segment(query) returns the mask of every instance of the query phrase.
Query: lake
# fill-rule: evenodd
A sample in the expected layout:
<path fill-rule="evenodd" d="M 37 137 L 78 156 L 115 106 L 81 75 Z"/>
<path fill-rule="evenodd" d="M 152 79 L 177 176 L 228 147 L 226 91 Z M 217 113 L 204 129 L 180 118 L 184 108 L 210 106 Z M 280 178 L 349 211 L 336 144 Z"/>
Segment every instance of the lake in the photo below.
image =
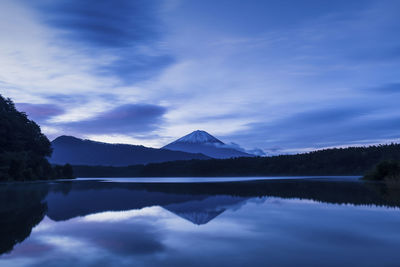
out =
<path fill-rule="evenodd" d="M 110 179 L 81 179 L 70 181 L 61 181 L 0 184 L 0 266 L 322 266 L 400 266 L 400 186 L 391 184 L 359 181 L 356 177 L 286 177 L 249 179 L 231 178 L 198 180 L 202 178 Z"/>

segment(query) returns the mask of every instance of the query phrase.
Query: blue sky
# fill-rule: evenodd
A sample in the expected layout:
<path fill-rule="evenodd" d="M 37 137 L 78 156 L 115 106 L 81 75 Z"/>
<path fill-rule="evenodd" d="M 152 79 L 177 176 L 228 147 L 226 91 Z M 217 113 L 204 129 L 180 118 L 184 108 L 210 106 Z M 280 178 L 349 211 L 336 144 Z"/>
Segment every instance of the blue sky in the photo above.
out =
<path fill-rule="evenodd" d="M 144 0 L 94 1 L 67 0 L 53 1 L 3 0 L 0 4 L 0 30 L 2 34 L 0 45 L 0 94 L 13 99 L 19 109 L 24 111 L 41 125 L 43 131 L 52 139 L 63 134 L 109 142 L 138 144 L 160 147 L 196 129 L 205 130 L 226 142 L 234 142 L 247 149 L 260 148 L 268 154 L 299 152 L 328 147 L 398 142 L 400 138 L 400 2 L 396 0 L 368 1 L 341 1 L 309 0 L 295 1 L 181 0 L 160 1 Z"/>

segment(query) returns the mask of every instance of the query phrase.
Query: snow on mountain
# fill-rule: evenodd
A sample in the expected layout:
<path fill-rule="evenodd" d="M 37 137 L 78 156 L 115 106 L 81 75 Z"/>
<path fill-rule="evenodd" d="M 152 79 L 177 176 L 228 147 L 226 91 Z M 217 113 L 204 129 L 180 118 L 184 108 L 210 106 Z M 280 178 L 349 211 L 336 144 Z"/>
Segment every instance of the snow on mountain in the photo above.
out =
<path fill-rule="evenodd" d="M 192 144 L 196 143 L 200 143 L 205 144 L 205 143 L 216 144 L 224 144 L 224 143 L 208 133 L 204 131 L 200 130 L 197 130 L 193 132 L 180 138 L 172 143 L 192 143 Z"/>
<path fill-rule="evenodd" d="M 201 130 L 197 130 L 184 136 L 169 144 L 163 147 L 163 149 L 193 153 L 201 153 L 207 156 L 214 158 L 218 158 L 223 159 L 223 158 L 246 157 L 253 157 L 254 155 L 243 152 L 233 148 L 219 140 L 213 136 L 206 132 Z"/>

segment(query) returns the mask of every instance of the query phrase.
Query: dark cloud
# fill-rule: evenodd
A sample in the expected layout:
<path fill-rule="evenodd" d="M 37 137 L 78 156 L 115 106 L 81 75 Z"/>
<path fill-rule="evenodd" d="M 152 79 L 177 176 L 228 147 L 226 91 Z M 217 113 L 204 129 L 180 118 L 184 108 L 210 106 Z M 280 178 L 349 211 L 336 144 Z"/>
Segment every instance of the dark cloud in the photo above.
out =
<path fill-rule="evenodd" d="M 109 111 L 102 113 L 94 118 L 87 120 L 63 124 L 59 125 L 64 129 L 74 133 L 93 134 L 117 134 L 140 133 L 148 132 L 158 128 L 162 122 L 163 116 L 167 110 L 165 107 L 147 104 L 130 104 L 121 106 Z"/>
<path fill-rule="evenodd" d="M 88 0 L 84 1 L 76 0 L 62 0 L 60 1 L 38 1 L 34 6 L 44 13 L 42 20 L 50 26 L 60 30 L 60 34 L 68 40 L 86 44 L 90 46 L 98 46 L 104 48 L 119 48 L 128 47 L 140 43 L 153 40 L 158 35 L 156 27 L 158 23 L 156 18 L 157 8 L 153 1 L 139 0 L 132 1 L 128 0 L 109 1 L 105 0 Z"/>
<path fill-rule="evenodd" d="M 28 116 L 31 119 L 37 122 L 43 122 L 52 117 L 63 114 L 64 110 L 61 108 L 55 105 L 49 104 L 38 104 L 20 103 L 16 103 L 16 108 L 20 111 L 25 112 Z"/>
<path fill-rule="evenodd" d="M 85 1 L 75 0 L 69 0 L 53 1 L 44 0 L 31 3 L 39 12 L 41 21 L 55 30 L 60 39 L 53 41 L 62 46 L 70 46 L 84 51 L 85 55 L 94 57 L 101 56 L 108 56 L 114 60 L 106 62 L 99 61 L 93 71 L 94 75 L 106 75 L 118 77 L 122 83 L 127 84 L 139 80 L 150 78 L 172 62 L 173 58 L 159 48 L 158 43 L 161 37 L 161 23 L 159 19 L 160 3 L 155 1 L 143 0 L 137 0 L 133 1 L 127 0 L 110 1 L 106 0 L 89 0 Z M 141 51 L 144 47 L 146 52 Z"/>

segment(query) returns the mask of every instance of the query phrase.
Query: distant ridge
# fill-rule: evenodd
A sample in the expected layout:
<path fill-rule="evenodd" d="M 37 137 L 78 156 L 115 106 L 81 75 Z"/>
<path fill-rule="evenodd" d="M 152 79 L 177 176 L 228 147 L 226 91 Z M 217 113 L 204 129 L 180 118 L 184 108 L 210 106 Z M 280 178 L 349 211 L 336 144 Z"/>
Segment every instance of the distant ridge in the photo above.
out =
<path fill-rule="evenodd" d="M 96 166 L 100 165 L 107 166 L 126 166 L 139 164 L 156 163 L 179 160 L 204 159 L 208 159 L 211 158 L 199 153 L 191 153 L 161 149 L 150 148 L 142 146 L 123 144 L 111 144 L 81 139 L 71 136 L 60 136 L 51 142 L 53 150 L 53 153 L 49 160 L 52 164 L 62 164 L 69 163 L 73 165 L 81 165 Z"/>
<path fill-rule="evenodd" d="M 239 151 L 228 146 L 218 139 L 211 135 L 205 131 L 200 130 L 196 130 L 189 134 L 184 136 L 169 144 L 162 148 L 174 151 L 181 151 L 191 153 L 201 153 L 210 157 L 220 159 L 240 157 L 254 157 L 254 155 Z"/>

